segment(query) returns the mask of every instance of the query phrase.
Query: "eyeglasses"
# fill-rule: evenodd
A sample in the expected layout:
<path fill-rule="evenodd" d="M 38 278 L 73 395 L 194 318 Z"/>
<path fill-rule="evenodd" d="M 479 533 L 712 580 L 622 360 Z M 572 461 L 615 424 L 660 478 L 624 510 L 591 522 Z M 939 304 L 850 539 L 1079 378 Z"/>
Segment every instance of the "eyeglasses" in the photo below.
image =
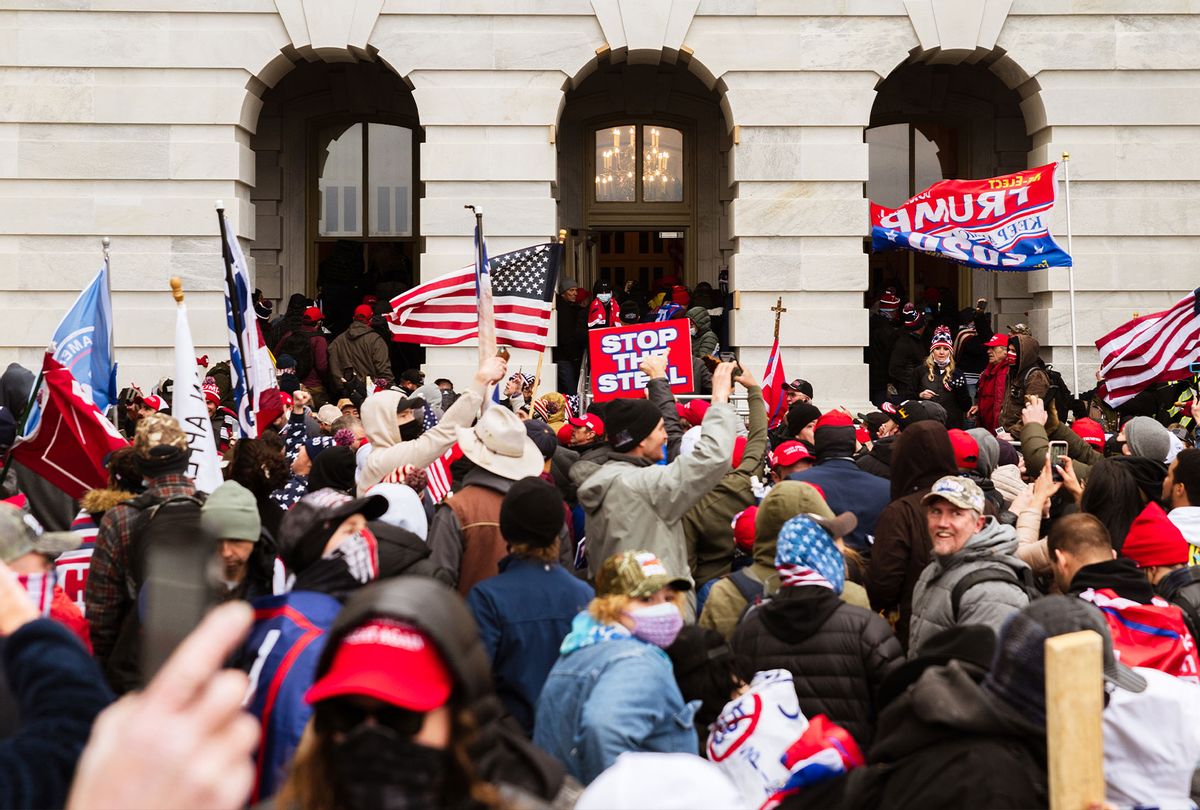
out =
<path fill-rule="evenodd" d="M 332 698 L 318 703 L 314 712 L 314 721 L 315 729 L 320 735 L 345 734 L 364 723 L 372 717 L 377 725 L 391 729 L 401 736 L 406 738 L 413 737 L 421 730 L 427 713 L 416 712 L 399 707 L 380 703 L 368 706 L 350 699 Z"/>

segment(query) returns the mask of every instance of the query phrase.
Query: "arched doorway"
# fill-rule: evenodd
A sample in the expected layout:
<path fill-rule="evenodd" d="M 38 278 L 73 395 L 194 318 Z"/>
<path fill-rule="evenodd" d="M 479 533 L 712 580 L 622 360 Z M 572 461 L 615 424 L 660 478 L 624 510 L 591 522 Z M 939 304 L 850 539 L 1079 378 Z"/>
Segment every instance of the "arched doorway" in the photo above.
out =
<path fill-rule="evenodd" d="M 647 298 L 673 281 L 694 291 L 698 286 L 713 308 L 721 307 L 720 276 L 733 247 L 724 230 L 725 205 L 730 198 L 726 163 L 730 142 L 718 95 L 690 70 L 684 53 L 675 61 L 650 60 L 634 64 L 609 54 L 600 58 L 593 71 L 568 90 L 558 129 L 558 221 L 571 235 L 567 274 L 589 290 L 599 280 L 609 281 L 618 293 L 631 284 Z"/>
<path fill-rule="evenodd" d="M 899 66 L 879 85 L 865 138 L 869 146 L 869 177 L 866 187 L 867 198 L 884 205 L 897 206 L 938 180 L 992 177 L 1028 168 L 1028 156 L 1033 147 L 1021 106 L 1022 95 L 1003 82 L 992 69 L 1004 55 L 998 52 L 977 63 L 933 64 L 910 61 Z M 908 251 L 871 254 L 868 306 L 886 286 L 896 287 L 902 299 L 933 308 L 956 310 L 971 306 L 976 298 L 1004 299 L 1009 321 L 1023 320 L 1029 301 L 1024 276 L 968 269 L 936 257 Z"/>
<path fill-rule="evenodd" d="M 257 130 L 250 143 L 256 158 L 255 184 L 251 197 L 256 213 L 256 238 L 251 248 L 263 293 L 283 303 L 293 292 L 321 297 L 329 328 L 336 333 L 348 324 L 353 308 L 369 293 L 386 300 L 411 286 L 418 278 L 421 251 L 418 202 L 422 195 L 419 173 L 419 150 L 423 136 L 412 94 L 402 79 L 379 62 L 301 62 L 263 95 Z M 392 364 L 399 370 L 420 363 L 423 353 L 418 347 L 396 345 Z"/>

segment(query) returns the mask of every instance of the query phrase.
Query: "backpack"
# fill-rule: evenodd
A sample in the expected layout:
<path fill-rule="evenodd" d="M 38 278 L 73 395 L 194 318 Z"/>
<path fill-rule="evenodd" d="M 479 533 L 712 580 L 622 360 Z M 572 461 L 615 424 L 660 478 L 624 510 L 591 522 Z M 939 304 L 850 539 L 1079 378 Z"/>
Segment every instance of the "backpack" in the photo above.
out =
<path fill-rule="evenodd" d="M 1074 410 L 1075 400 L 1062 375 L 1052 365 L 1044 363 L 1039 359 L 1038 363 L 1028 370 L 1022 382 L 1022 397 L 1027 387 L 1027 383 L 1030 376 L 1034 371 L 1040 370 L 1046 374 L 1049 380 L 1049 389 L 1045 397 L 1045 404 L 1048 411 L 1051 403 L 1053 403 L 1058 417 L 1063 422 Z"/>
<path fill-rule="evenodd" d="M 276 357 L 287 354 L 294 358 L 296 362 L 296 377 L 302 381 L 309 375 L 313 366 L 313 358 L 310 340 L 311 336 L 299 330 L 290 330 L 284 333 L 274 348 L 273 353 Z"/>
<path fill-rule="evenodd" d="M 741 596 L 746 600 L 746 604 L 738 618 L 738 624 L 742 623 L 749 614 L 757 607 L 770 599 L 766 592 L 766 584 L 758 582 L 749 575 L 746 569 L 742 568 L 722 577 L 732 583 L 738 590 Z"/>
<path fill-rule="evenodd" d="M 1025 566 L 1019 575 L 1010 568 L 987 567 L 970 572 L 955 583 L 951 593 L 951 604 L 953 621 L 956 625 L 959 620 L 960 603 L 965 593 L 974 586 L 984 582 L 1005 582 L 1018 586 L 1024 591 L 1030 602 L 1042 596 L 1041 592 L 1036 586 L 1032 570 Z"/>

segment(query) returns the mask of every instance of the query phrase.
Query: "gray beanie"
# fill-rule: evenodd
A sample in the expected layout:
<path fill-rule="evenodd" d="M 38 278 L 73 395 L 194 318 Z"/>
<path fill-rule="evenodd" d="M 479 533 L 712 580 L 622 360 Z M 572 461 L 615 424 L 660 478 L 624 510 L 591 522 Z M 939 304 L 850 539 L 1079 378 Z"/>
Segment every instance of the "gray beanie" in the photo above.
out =
<path fill-rule="evenodd" d="M 999 454 L 999 443 L 993 434 L 985 428 L 974 428 L 966 431 L 978 443 L 977 468 L 978 474 L 984 478 L 990 478 L 998 464 Z"/>
<path fill-rule="evenodd" d="M 1138 416 L 1130 420 L 1124 427 L 1125 435 L 1132 455 L 1144 457 L 1164 463 L 1171 448 L 1170 433 L 1165 427 L 1150 416 Z"/>
<path fill-rule="evenodd" d="M 201 510 L 203 525 L 218 539 L 242 540 L 255 542 L 259 540 L 261 532 L 261 521 L 255 498 L 251 492 L 238 482 L 230 480 L 223 483 L 207 498 Z"/>

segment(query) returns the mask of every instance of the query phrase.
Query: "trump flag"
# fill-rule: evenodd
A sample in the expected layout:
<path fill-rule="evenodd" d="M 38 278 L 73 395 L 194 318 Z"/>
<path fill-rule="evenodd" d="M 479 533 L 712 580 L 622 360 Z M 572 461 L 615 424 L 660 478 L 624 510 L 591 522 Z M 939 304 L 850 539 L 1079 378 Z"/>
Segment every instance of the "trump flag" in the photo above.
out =
<path fill-rule="evenodd" d="M 941 257 L 966 266 L 990 270 L 1022 271 L 1071 265 L 1071 257 L 1054 242 L 1049 229 L 1056 198 L 1055 163 L 1004 176 L 980 180 L 942 180 L 894 209 L 870 203 L 870 218 L 873 251 L 880 252 L 898 249 L 914 250 Z"/>

